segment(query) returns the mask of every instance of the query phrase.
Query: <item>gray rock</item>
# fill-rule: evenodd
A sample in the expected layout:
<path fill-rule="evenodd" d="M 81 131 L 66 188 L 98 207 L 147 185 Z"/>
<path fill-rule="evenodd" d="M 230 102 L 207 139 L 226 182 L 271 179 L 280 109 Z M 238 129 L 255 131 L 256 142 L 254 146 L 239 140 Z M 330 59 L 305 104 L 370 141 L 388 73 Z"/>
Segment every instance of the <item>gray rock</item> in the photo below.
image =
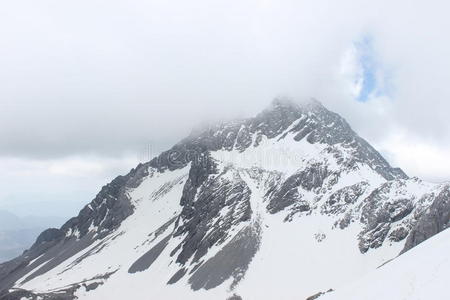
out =
<path fill-rule="evenodd" d="M 359 235 L 359 247 L 361 252 L 364 253 L 371 248 L 378 248 L 384 243 L 391 228 L 391 224 L 404 218 L 410 214 L 414 209 L 413 200 L 408 198 L 398 199 L 395 202 L 391 201 L 385 201 L 388 199 L 390 191 L 400 188 L 405 185 L 405 181 L 389 181 L 384 184 L 372 192 L 363 202 L 360 221 L 365 224 L 365 228 Z"/>
<path fill-rule="evenodd" d="M 249 219 L 251 215 L 251 210 L 249 201 L 251 192 L 245 183 L 234 169 L 230 168 L 226 170 L 221 174 L 216 174 L 212 175 L 208 168 L 200 169 L 197 167 L 193 167 L 185 186 L 181 200 L 183 207 L 179 220 L 177 222 L 174 236 L 185 236 L 182 242 L 172 253 L 173 255 L 180 249 L 177 259 L 177 263 L 184 264 L 194 255 L 193 263 L 198 262 L 207 252 L 210 247 L 217 244 L 223 243 L 230 229 L 234 226 Z M 228 207 L 228 213 L 224 216 L 220 216 L 220 211 L 226 207 Z M 225 175 L 230 172 L 233 176 L 233 180 L 228 180 Z M 204 179 L 199 182 L 199 178 Z"/>
<path fill-rule="evenodd" d="M 425 211 L 409 234 L 404 247 L 401 253 L 404 253 L 427 239 L 448 228 L 450 223 L 450 185 L 444 187 L 434 200 L 430 207 Z"/>
<path fill-rule="evenodd" d="M 243 229 L 228 243 L 213 257 L 208 260 L 197 269 L 189 279 L 192 290 L 206 289 L 207 290 L 218 286 L 230 278 L 234 278 L 230 288 L 232 290 L 243 277 L 251 261 L 259 248 L 261 229 L 257 223 L 253 226 L 248 226 Z"/>
<path fill-rule="evenodd" d="M 333 215 L 338 214 L 345 212 L 347 207 L 351 204 L 354 204 L 366 191 L 369 185 L 367 182 L 361 182 L 353 185 L 342 188 L 333 193 L 324 204 L 321 208 L 321 212 L 325 214 Z"/>
<path fill-rule="evenodd" d="M 133 273 L 145 271 L 147 269 L 153 264 L 166 247 L 171 237 L 171 235 L 169 235 L 163 239 L 137 260 L 132 264 L 128 270 L 128 273 Z"/>
<path fill-rule="evenodd" d="M 186 268 L 182 268 L 176 272 L 169 280 L 167 283 L 168 284 L 173 284 L 177 282 L 187 273 L 187 269 Z"/>

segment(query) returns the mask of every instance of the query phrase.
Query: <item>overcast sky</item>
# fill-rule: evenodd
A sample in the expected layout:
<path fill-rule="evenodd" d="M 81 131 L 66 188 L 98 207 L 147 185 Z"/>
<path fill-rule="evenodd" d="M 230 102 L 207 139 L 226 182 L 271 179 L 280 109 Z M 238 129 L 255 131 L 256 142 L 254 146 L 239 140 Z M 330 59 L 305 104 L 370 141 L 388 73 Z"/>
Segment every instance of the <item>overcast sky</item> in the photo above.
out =
<path fill-rule="evenodd" d="M 72 215 L 95 196 L 100 187 L 118 174 L 125 173 L 137 163 L 168 147 L 202 122 L 255 115 L 279 94 L 301 99 L 313 97 L 346 118 L 353 128 L 377 148 L 395 166 L 400 166 L 410 175 L 436 182 L 450 180 L 450 34 L 449 1 L 344 1 L 268 1 L 175 1 L 99 0 L 55 1 L 14 0 L 0 2 L 0 207 L 21 214 Z"/>

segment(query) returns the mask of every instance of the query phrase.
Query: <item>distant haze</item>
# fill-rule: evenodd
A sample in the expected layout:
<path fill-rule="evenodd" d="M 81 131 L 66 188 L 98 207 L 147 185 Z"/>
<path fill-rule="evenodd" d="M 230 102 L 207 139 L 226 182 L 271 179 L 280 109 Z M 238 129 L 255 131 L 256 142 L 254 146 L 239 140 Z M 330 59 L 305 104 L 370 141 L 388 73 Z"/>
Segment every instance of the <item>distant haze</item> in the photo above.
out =
<path fill-rule="evenodd" d="M 64 221 L 63 218 L 54 216 L 50 217 L 29 216 L 25 217 L 19 217 L 7 211 L 0 210 L 0 263 L 9 260 L 21 254 L 33 244 L 40 232 L 49 227 L 58 227 L 62 225 Z"/>

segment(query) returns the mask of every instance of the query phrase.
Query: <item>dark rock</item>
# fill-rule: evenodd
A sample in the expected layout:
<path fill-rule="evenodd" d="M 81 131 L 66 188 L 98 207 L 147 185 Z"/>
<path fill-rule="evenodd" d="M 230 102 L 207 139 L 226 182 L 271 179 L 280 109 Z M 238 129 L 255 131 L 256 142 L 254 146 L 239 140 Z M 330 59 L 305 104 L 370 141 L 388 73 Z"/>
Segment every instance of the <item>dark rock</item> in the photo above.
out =
<path fill-rule="evenodd" d="M 133 273 L 145 271 L 147 269 L 153 264 L 166 247 L 171 237 L 171 235 L 169 235 L 163 239 L 137 260 L 132 264 L 128 270 L 128 273 Z"/>
<path fill-rule="evenodd" d="M 181 250 L 177 258 L 177 263 L 184 264 L 194 255 L 193 263 L 198 262 L 201 257 L 205 255 L 210 247 L 224 241 L 231 227 L 250 219 L 251 213 L 250 203 L 249 201 L 251 192 L 245 183 L 239 176 L 235 169 L 229 168 L 222 173 L 208 178 L 206 174 L 191 171 L 189 176 L 194 178 L 188 180 L 183 191 L 182 201 L 183 209 L 179 219 L 176 225 L 174 236 L 186 235 L 179 247 L 172 252 L 173 255 L 180 248 Z M 220 211 L 228 206 L 228 213 L 224 216 L 220 216 Z M 232 174 L 233 180 L 228 180 L 226 174 Z M 204 178 L 201 185 L 197 180 L 199 177 Z"/>
<path fill-rule="evenodd" d="M 448 228 L 450 223 L 450 185 L 444 187 L 434 200 L 430 207 L 425 211 L 409 234 L 404 247 L 401 253 L 404 253 L 427 239 Z"/>
<path fill-rule="evenodd" d="M 348 205 L 354 203 L 364 194 L 367 189 L 369 185 L 367 182 L 361 182 L 350 186 L 348 186 L 338 190 L 331 195 L 322 207 L 322 213 L 329 214 L 336 214 L 343 213 Z"/>
<path fill-rule="evenodd" d="M 269 212 L 276 213 L 287 207 L 299 202 L 302 200 L 302 196 L 299 192 L 298 188 L 300 187 L 308 191 L 322 187 L 324 181 L 327 177 L 329 173 L 326 167 L 321 164 L 313 164 L 301 171 L 289 177 L 271 197 L 267 208 Z M 302 203 L 300 211 L 310 210 L 309 204 L 305 202 Z"/>
<path fill-rule="evenodd" d="M 41 233 L 36 240 L 35 245 L 38 245 L 43 243 L 61 240 L 64 236 L 65 235 L 63 231 L 59 229 L 53 228 L 49 228 Z M 32 249 L 34 246 L 33 244 Z"/>
<path fill-rule="evenodd" d="M 179 270 L 168 280 L 167 284 L 173 284 L 177 282 L 186 274 L 187 270 L 186 268 L 183 268 Z"/>
<path fill-rule="evenodd" d="M 402 226 L 400 227 L 395 229 L 390 233 L 389 238 L 392 241 L 397 242 L 401 241 L 407 237 L 409 233 L 409 230 L 406 228 Z"/>
<path fill-rule="evenodd" d="M 305 299 L 307 300 L 315 300 L 319 298 L 327 293 L 333 292 L 335 290 L 331 289 L 327 290 L 329 291 L 324 292 L 320 292 L 308 297 L 308 298 Z"/>
<path fill-rule="evenodd" d="M 405 182 L 401 181 L 388 181 L 380 187 L 375 190 L 363 201 L 364 203 L 361 212 L 361 222 L 366 225 L 364 229 L 359 235 L 359 246 L 362 253 L 366 252 L 369 248 L 377 248 L 381 246 L 385 240 L 391 228 L 392 223 L 402 220 L 412 212 L 414 208 L 413 201 L 415 199 L 401 198 L 394 201 L 388 198 L 391 191 L 403 188 L 405 186 Z"/>
<path fill-rule="evenodd" d="M 218 286 L 230 278 L 234 278 L 230 288 L 231 289 L 242 279 L 251 261 L 259 248 L 260 242 L 260 229 L 259 224 L 252 226 L 248 226 L 243 229 L 212 258 L 208 260 L 197 269 L 189 279 L 189 282 L 193 290 L 205 289 L 207 290 Z"/>

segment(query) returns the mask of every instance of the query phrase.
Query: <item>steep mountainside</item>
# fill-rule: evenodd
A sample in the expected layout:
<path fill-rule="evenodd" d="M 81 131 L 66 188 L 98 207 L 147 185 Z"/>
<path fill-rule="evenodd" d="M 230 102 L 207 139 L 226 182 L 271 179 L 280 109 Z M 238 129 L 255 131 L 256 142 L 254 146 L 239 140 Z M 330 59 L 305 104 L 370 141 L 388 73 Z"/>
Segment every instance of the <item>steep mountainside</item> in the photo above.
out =
<path fill-rule="evenodd" d="M 300 104 L 276 99 L 269 108 L 253 118 L 218 125 L 193 134 L 149 162 L 138 166 L 125 176 L 120 176 L 104 187 L 92 202 L 59 229 L 49 229 L 41 234 L 34 245 L 23 255 L 0 266 L 0 299 L 122 299 L 126 297 L 166 299 L 304 299 L 318 292 L 343 286 L 448 227 L 450 206 L 449 202 L 450 184 L 433 184 L 409 177 L 398 168 L 392 168 L 378 152 L 354 132 L 343 118 L 328 110 L 315 100 Z"/>

